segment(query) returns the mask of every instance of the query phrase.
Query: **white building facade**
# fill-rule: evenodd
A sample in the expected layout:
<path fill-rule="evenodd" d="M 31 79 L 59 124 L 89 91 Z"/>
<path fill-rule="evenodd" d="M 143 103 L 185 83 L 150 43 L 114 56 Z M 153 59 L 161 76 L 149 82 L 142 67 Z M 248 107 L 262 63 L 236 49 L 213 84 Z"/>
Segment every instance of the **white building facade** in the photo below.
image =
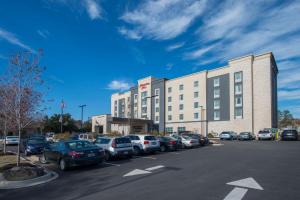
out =
<path fill-rule="evenodd" d="M 190 131 L 205 135 L 211 132 L 233 131 L 237 132 L 248 131 L 255 133 L 264 128 L 273 128 L 277 127 L 277 79 L 278 69 L 272 52 L 259 55 L 252 55 L 230 60 L 227 66 L 211 70 L 206 70 L 169 80 L 164 78 L 160 79 L 152 77 L 147 77 L 138 81 L 138 85 L 126 92 L 113 94 L 111 98 L 112 103 L 111 108 L 112 117 L 152 120 L 154 125 L 148 131 L 156 130 L 163 132 L 177 132 Z"/>

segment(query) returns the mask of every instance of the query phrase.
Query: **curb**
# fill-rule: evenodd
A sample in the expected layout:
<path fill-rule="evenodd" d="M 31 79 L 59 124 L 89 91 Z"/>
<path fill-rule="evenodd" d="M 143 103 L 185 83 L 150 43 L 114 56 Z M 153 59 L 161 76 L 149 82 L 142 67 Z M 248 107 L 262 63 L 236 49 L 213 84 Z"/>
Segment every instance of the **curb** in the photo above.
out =
<path fill-rule="evenodd" d="M 0 189 L 15 189 L 29 187 L 45 183 L 49 182 L 57 178 L 58 178 L 58 174 L 55 172 L 45 170 L 46 174 L 43 176 L 32 179 L 21 181 L 6 181 L 3 177 L 1 173 L 0 174 Z"/>

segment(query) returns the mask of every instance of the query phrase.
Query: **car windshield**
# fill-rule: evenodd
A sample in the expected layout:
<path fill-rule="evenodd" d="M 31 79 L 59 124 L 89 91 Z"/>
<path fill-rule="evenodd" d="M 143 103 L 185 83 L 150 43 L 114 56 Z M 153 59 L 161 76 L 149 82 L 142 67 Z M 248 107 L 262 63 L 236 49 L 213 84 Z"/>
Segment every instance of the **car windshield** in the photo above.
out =
<path fill-rule="evenodd" d="M 230 132 L 223 132 L 220 134 L 230 134 Z"/>
<path fill-rule="evenodd" d="M 73 150 L 87 148 L 95 146 L 91 143 L 87 141 L 71 141 L 73 142 L 68 142 L 66 143 L 69 149 Z"/>
<path fill-rule="evenodd" d="M 242 133 L 239 134 L 241 135 L 248 135 L 250 133 L 246 132 L 242 132 Z"/>
<path fill-rule="evenodd" d="M 29 141 L 28 139 L 28 144 L 43 144 L 45 141 L 41 139 L 30 139 Z"/>
<path fill-rule="evenodd" d="M 5 138 L 10 139 L 18 139 L 18 136 L 8 136 Z"/>
<path fill-rule="evenodd" d="M 153 136 L 145 136 L 144 139 L 147 140 L 155 140 L 157 139 Z"/>
<path fill-rule="evenodd" d="M 271 133 L 269 131 L 259 131 L 259 134 Z"/>
<path fill-rule="evenodd" d="M 182 135 L 182 138 L 187 139 L 187 140 L 192 138 L 186 135 Z"/>
<path fill-rule="evenodd" d="M 297 133 L 296 130 L 284 130 L 283 132 L 284 134 L 287 133 Z"/>
<path fill-rule="evenodd" d="M 109 143 L 111 139 L 109 138 L 98 138 L 95 142 L 99 144 L 108 144 Z"/>
<path fill-rule="evenodd" d="M 139 140 L 139 137 L 137 136 L 132 135 L 128 136 L 131 140 Z"/>
<path fill-rule="evenodd" d="M 131 140 L 130 139 L 126 137 L 121 137 L 123 138 L 115 138 L 116 145 L 117 144 L 122 144 L 131 143 Z"/>

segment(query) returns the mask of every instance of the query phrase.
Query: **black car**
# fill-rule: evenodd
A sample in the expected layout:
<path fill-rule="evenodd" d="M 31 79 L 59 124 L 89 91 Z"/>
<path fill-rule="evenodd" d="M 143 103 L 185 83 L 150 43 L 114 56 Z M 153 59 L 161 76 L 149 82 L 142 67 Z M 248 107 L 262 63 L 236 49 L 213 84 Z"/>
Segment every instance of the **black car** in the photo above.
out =
<path fill-rule="evenodd" d="M 177 142 L 174 138 L 170 137 L 160 136 L 162 137 L 157 137 L 157 138 L 160 142 L 160 150 L 161 152 L 170 151 L 176 151 L 178 147 L 178 143 Z"/>
<path fill-rule="evenodd" d="M 70 140 L 68 141 L 61 141 L 57 143 L 53 143 L 44 149 L 44 152 L 40 159 L 42 163 L 50 162 L 57 163 L 61 170 L 66 170 L 71 167 L 76 166 L 86 165 L 93 164 L 99 164 L 103 162 L 104 158 L 104 150 L 101 148 L 87 141 L 77 140 Z"/>
<path fill-rule="evenodd" d="M 23 151 L 26 157 L 27 156 L 35 154 L 39 154 L 43 153 L 44 148 L 48 146 L 49 145 L 45 139 L 44 138 L 34 137 L 35 138 L 30 137 L 30 138 L 24 141 L 23 144 Z"/>
<path fill-rule="evenodd" d="M 298 140 L 298 134 L 296 130 L 284 130 L 281 135 L 281 140 Z"/>

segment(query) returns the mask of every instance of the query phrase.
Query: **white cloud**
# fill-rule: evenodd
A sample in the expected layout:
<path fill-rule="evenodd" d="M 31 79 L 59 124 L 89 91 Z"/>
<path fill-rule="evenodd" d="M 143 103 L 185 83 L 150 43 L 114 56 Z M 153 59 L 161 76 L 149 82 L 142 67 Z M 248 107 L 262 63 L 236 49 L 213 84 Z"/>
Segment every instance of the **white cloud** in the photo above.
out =
<path fill-rule="evenodd" d="M 190 59 L 197 59 L 202 57 L 207 53 L 210 51 L 212 51 L 217 45 L 218 44 L 213 44 L 206 47 L 202 48 L 201 48 L 191 52 L 189 52 L 185 54 L 185 58 Z"/>
<path fill-rule="evenodd" d="M 166 48 L 167 51 L 172 51 L 176 49 L 180 48 L 184 46 L 185 42 L 182 42 L 178 43 L 171 45 Z"/>
<path fill-rule="evenodd" d="M 61 79 L 54 75 L 50 75 L 49 77 L 52 81 L 62 84 L 66 83 L 64 81 L 64 80 Z"/>
<path fill-rule="evenodd" d="M 101 19 L 102 18 L 101 13 L 101 7 L 99 3 L 97 1 L 93 0 L 85 0 L 84 2 L 86 10 L 89 16 L 92 20 L 99 19 Z"/>
<path fill-rule="evenodd" d="M 124 27 L 119 27 L 121 28 L 118 28 L 119 33 L 120 33 L 126 37 L 130 39 L 139 40 L 143 37 L 141 36 L 136 32 L 132 30 L 130 30 Z"/>
<path fill-rule="evenodd" d="M 206 0 L 199 1 L 191 0 L 182 1 L 180 0 L 150 0 L 142 3 L 134 10 L 125 12 L 121 18 L 123 20 L 129 24 L 133 25 L 135 27 L 131 30 L 131 34 L 133 32 L 137 35 L 147 38 L 158 40 L 166 40 L 174 38 L 186 31 L 195 19 L 202 14 L 206 4 Z"/>
<path fill-rule="evenodd" d="M 278 97 L 283 101 L 288 100 L 300 100 L 300 89 L 295 89 L 297 90 L 292 90 L 288 91 L 284 90 L 280 90 L 278 93 Z"/>
<path fill-rule="evenodd" d="M 45 39 L 47 39 L 48 38 L 50 34 L 48 30 L 37 30 L 38 35 L 39 35 Z"/>
<path fill-rule="evenodd" d="M 125 81 L 119 80 L 115 80 L 111 81 L 108 85 L 107 89 L 112 90 L 117 90 L 124 91 L 130 89 L 131 85 L 131 84 Z"/>
<path fill-rule="evenodd" d="M 1 38 L 5 40 L 11 44 L 15 45 L 32 52 L 35 52 L 31 47 L 25 44 L 15 36 L 16 35 L 2 28 L 0 28 L 0 40 Z"/>
<path fill-rule="evenodd" d="M 166 66 L 166 70 L 168 71 L 172 70 L 174 65 L 170 63 L 169 62 Z"/>

